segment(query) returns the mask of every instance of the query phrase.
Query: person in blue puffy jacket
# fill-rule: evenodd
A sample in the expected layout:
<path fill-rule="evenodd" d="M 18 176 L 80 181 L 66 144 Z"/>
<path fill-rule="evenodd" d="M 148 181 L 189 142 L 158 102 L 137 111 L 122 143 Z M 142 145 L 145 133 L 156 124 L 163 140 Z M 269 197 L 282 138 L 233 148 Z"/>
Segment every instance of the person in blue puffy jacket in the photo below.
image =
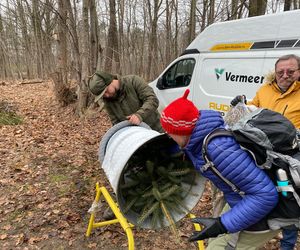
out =
<path fill-rule="evenodd" d="M 214 183 L 224 194 L 225 199 L 232 208 L 217 218 L 196 218 L 191 221 L 204 225 L 204 229 L 200 231 L 195 231 L 189 240 L 194 241 L 215 237 L 222 234 L 233 233 L 245 230 L 248 231 L 254 231 L 267 232 L 268 228 L 267 223 L 264 219 L 276 205 L 278 201 L 278 194 L 275 186 L 271 180 L 264 171 L 258 168 L 250 154 L 243 150 L 232 136 L 219 136 L 210 140 L 207 147 L 207 153 L 210 159 L 221 174 L 238 188 L 242 192 L 240 194 L 233 192 L 232 188 L 223 181 L 214 173 L 209 169 L 202 168 L 205 164 L 202 154 L 202 147 L 205 137 L 211 132 L 219 128 L 225 128 L 224 120 L 219 112 L 212 110 L 198 110 L 192 102 L 187 99 L 190 90 L 186 90 L 183 97 L 177 99 L 168 105 L 163 111 L 160 119 L 162 127 L 177 144 L 182 148 L 185 153 L 192 161 L 195 168 L 204 176 Z M 241 248 L 253 249 L 257 242 L 262 245 L 279 232 L 273 231 L 257 240 L 257 234 L 248 234 L 250 235 L 245 242 L 240 244 Z"/>

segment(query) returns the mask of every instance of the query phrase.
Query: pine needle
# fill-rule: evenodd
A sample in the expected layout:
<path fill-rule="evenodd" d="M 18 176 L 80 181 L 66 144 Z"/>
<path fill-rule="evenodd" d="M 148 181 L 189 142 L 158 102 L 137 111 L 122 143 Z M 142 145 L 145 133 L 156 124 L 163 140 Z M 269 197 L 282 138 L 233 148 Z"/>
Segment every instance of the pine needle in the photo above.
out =
<path fill-rule="evenodd" d="M 168 222 L 169 222 L 169 226 L 172 233 L 174 234 L 178 241 L 179 241 L 179 236 L 178 231 L 176 227 L 175 223 L 169 211 L 165 205 L 163 201 L 162 201 L 159 203 L 162 210 Z"/>
<path fill-rule="evenodd" d="M 159 202 L 155 202 L 150 208 L 145 210 L 143 214 L 141 215 L 137 222 L 139 226 L 140 225 L 155 211 L 153 210 L 155 210 L 159 208 Z"/>

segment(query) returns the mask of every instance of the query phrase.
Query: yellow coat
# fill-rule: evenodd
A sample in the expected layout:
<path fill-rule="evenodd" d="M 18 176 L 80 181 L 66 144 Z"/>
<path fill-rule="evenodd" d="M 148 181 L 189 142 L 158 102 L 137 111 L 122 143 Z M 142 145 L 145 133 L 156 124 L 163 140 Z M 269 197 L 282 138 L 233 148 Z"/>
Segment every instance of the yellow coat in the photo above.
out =
<path fill-rule="evenodd" d="M 292 122 L 296 128 L 300 129 L 300 81 L 295 81 L 289 88 L 285 93 L 282 93 L 275 82 L 269 83 L 264 84 L 257 92 L 255 96 L 252 101 L 246 103 L 250 105 L 254 105 L 258 107 L 265 108 L 278 112 L 282 114 Z"/>

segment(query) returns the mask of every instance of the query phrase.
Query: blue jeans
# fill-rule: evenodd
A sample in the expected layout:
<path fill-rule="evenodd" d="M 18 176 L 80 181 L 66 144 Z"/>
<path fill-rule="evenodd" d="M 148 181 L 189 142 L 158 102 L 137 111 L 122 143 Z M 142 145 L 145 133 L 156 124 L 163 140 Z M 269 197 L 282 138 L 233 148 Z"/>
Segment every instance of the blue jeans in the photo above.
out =
<path fill-rule="evenodd" d="M 293 250 L 297 241 L 298 233 L 298 231 L 296 230 L 292 230 L 284 229 L 282 232 L 283 237 L 280 241 L 280 249 L 283 250 Z"/>

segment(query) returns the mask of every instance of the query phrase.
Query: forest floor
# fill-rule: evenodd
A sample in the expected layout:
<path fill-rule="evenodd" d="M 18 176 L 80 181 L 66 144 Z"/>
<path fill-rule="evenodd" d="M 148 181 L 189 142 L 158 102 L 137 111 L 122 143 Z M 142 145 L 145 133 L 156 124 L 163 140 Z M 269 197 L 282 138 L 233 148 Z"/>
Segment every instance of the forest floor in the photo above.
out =
<path fill-rule="evenodd" d="M 90 237 L 85 237 L 90 215 L 88 211 L 95 197 L 95 182 L 112 190 L 100 166 L 97 155 L 100 140 L 104 134 L 111 126 L 108 118 L 104 111 L 100 112 L 89 111 L 85 118 L 80 118 L 74 114 L 74 106 L 62 107 L 56 102 L 53 91 L 53 86 L 51 81 L 37 84 L 29 84 L 5 83 L 0 86 L 0 100 L 9 103 L 23 119 L 22 125 L 0 126 L 0 249 L 103 249 L 116 250 L 129 249 L 126 235 L 119 225 L 111 225 L 93 230 Z M 198 249 L 195 245 L 186 241 L 193 230 L 190 220 L 185 218 L 178 223 L 180 238 L 179 242 L 171 233 L 169 229 L 157 231 L 133 228 L 136 249 L 154 250 L 167 249 Z M 209 193 L 205 192 L 197 206 L 193 209 L 192 213 L 203 216 L 209 216 L 211 212 L 211 201 Z M 268 243 L 264 249 L 278 249 L 278 238 Z M 102 216 L 101 211 L 96 214 L 96 220 L 101 222 Z M 297 249 L 300 249 L 299 241 Z"/>

